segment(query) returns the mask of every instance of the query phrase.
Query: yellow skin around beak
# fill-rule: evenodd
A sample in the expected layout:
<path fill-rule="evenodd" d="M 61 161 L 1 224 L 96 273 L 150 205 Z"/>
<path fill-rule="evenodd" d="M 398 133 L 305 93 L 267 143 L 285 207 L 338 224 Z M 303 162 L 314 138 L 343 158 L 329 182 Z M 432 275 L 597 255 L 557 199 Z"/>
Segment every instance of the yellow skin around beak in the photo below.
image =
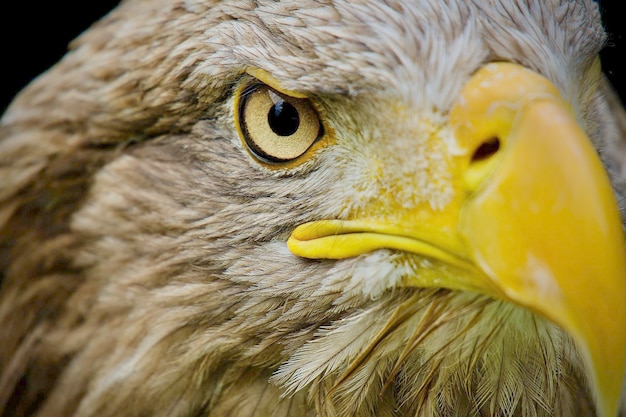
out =
<path fill-rule="evenodd" d="M 465 150 L 466 155 L 455 159 L 455 173 L 465 189 L 449 209 L 429 212 L 435 224 L 447 223 L 456 236 L 440 237 L 430 229 L 410 224 L 386 224 L 379 219 L 326 220 L 304 224 L 295 229 L 287 244 L 295 255 L 311 258 L 342 259 L 384 248 L 399 250 L 437 259 L 467 271 L 463 276 L 464 282 L 445 278 L 437 284 L 447 288 L 477 291 L 511 301 L 534 311 L 561 326 L 573 336 L 585 358 L 595 394 L 599 416 L 606 417 L 616 416 L 626 365 L 626 253 L 622 225 L 609 180 L 591 143 L 577 123 L 573 112 L 557 90 L 547 79 L 518 65 L 506 63 L 494 63 L 481 68 L 466 85 L 450 114 L 450 122 L 458 148 Z M 487 156 L 480 158 L 476 151 L 487 143 L 497 144 Z M 423 212 L 416 223 L 424 224 Z"/>

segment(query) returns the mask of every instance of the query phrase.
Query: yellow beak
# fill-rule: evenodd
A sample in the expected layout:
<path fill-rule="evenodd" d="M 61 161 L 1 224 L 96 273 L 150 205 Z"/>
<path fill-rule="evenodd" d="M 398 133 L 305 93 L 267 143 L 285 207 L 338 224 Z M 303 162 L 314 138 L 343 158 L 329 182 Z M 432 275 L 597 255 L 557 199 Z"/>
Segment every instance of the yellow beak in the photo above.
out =
<path fill-rule="evenodd" d="M 555 87 L 540 75 L 514 64 L 498 63 L 485 66 L 470 79 L 449 116 L 457 147 L 466 151 L 464 157 L 457 157 L 455 168 L 463 186 L 456 204 L 441 212 L 430 210 L 433 224 L 451 223 L 441 235 L 424 225 L 423 212 L 416 224 L 386 224 L 378 220 L 323 220 L 302 225 L 294 230 L 287 244 L 294 254 L 310 258 L 347 258 L 383 248 L 400 250 L 438 259 L 471 273 L 463 275 L 464 283 L 454 279 L 436 283 L 444 287 L 479 291 L 494 297 L 504 298 L 534 311 L 559 325 L 572 335 L 584 356 L 594 391 L 599 415 L 605 417 L 616 416 L 626 365 L 626 252 L 622 224 L 609 180 L 591 143 L 577 123 L 573 112 Z"/>

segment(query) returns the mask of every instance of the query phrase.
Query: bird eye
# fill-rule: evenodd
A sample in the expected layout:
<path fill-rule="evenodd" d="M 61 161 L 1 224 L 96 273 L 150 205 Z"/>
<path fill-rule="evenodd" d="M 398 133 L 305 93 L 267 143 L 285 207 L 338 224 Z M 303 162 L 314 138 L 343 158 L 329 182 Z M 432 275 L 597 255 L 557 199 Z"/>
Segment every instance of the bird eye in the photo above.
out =
<path fill-rule="evenodd" d="M 245 89 L 241 94 L 239 102 L 238 117 L 239 129 L 247 146 L 253 154 L 261 160 L 275 163 L 286 162 L 297 158 L 303 154 L 315 143 L 322 133 L 322 127 L 317 113 L 308 99 L 292 97 L 277 91 L 263 84 L 256 84 Z"/>

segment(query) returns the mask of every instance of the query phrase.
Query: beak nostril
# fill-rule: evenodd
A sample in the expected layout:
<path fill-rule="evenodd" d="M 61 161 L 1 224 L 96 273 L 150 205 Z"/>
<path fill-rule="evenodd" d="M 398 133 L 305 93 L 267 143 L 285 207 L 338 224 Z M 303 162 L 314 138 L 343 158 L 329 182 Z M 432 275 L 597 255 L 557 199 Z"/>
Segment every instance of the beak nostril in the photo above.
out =
<path fill-rule="evenodd" d="M 492 137 L 482 143 L 475 151 L 472 157 L 471 161 L 476 162 L 485 160 L 494 155 L 500 148 L 500 140 L 496 137 Z"/>

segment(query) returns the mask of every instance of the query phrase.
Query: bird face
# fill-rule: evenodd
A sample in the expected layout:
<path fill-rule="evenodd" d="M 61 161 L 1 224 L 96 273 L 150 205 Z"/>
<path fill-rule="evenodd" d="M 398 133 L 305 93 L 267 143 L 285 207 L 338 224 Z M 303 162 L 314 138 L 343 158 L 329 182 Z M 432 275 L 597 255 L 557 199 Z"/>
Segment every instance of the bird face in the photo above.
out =
<path fill-rule="evenodd" d="M 23 93 L 4 116 L 0 155 L 11 181 L 0 189 L 4 278 L 0 312 L 7 344 L 1 352 L 0 410 L 8 414 L 75 415 L 203 415 L 438 416 L 617 415 L 622 395 L 626 345 L 626 265 L 622 224 L 610 180 L 594 145 L 603 153 L 616 139 L 621 108 L 612 114 L 596 56 L 604 39 L 595 4 L 583 1 L 423 2 L 128 2 L 80 39 L 71 54 Z"/>
<path fill-rule="evenodd" d="M 434 165 L 451 174 L 441 190 L 433 183 L 429 192 L 443 197 L 451 191 L 457 197 L 439 204 L 415 204 L 413 195 L 424 195 L 412 185 L 392 174 L 383 180 L 393 192 L 379 194 L 380 202 L 357 212 L 355 219 L 314 221 L 301 226 L 290 236 L 289 247 L 294 254 L 312 258 L 343 259 L 387 248 L 437 259 L 447 264 L 468 270 L 473 276 L 460 279 L 440 274 L 436 284 L 428 277 L 422 282 L 419 270 L 404 277 L 404 285 L 421 287 L 434 286 L 480 292 L 512 301 L 537 311 L 565 327 L 587 347 L 588 362 L 593 357 L 605 362 L 596 372 L 596 384 L 614 386 L 614 396 L 619 397 L 621 374 L 610 371 L 614 366 L 623 367 L 622 297 L 614 297 L 613 290 L 623 288 L 626 268 L 619 216 L 608 179 L 588 139 L 576 123 L 575 118 L 552 85 L 521 67 L 509 64 L 492 64 L 481 69 L 468 84 L 450 115 L 451 124 L 456 127 L 451 149 L 439 153 Z M 587 302 L 593 292 L 608 308 L 605 314 L 597 315 L 597 302 Z M 571 242 L 571 225 L 576 225 L 581 241 Z M 602 353 L 607 338 L 611 338 L 617 345 Z M 607 245 L 598 249 L 594 237 L 602 236 Z M 427 143 L 420 151 L 426 154 L 437 154 Z M 445 143 L 438 134 L 429 134 L 426 139 Z M 437 171 L 427 163 L 419 166 L 427 172 Z M 606 318 L 611 312 L 620 317 L 613 321 Z M 611 389 L 606 386 L 598 390 L 606 395 Z M 618 378 L 615 383 L 606 383 L 611 375 Z M 418 168 L 409 178 L 421 175 Z M 580 281 L 590 284 L 584 290 Z M 602 319 L 593 324 L 590 317 Z M 504 154 L 498 162 L 497 152 Z"/>

